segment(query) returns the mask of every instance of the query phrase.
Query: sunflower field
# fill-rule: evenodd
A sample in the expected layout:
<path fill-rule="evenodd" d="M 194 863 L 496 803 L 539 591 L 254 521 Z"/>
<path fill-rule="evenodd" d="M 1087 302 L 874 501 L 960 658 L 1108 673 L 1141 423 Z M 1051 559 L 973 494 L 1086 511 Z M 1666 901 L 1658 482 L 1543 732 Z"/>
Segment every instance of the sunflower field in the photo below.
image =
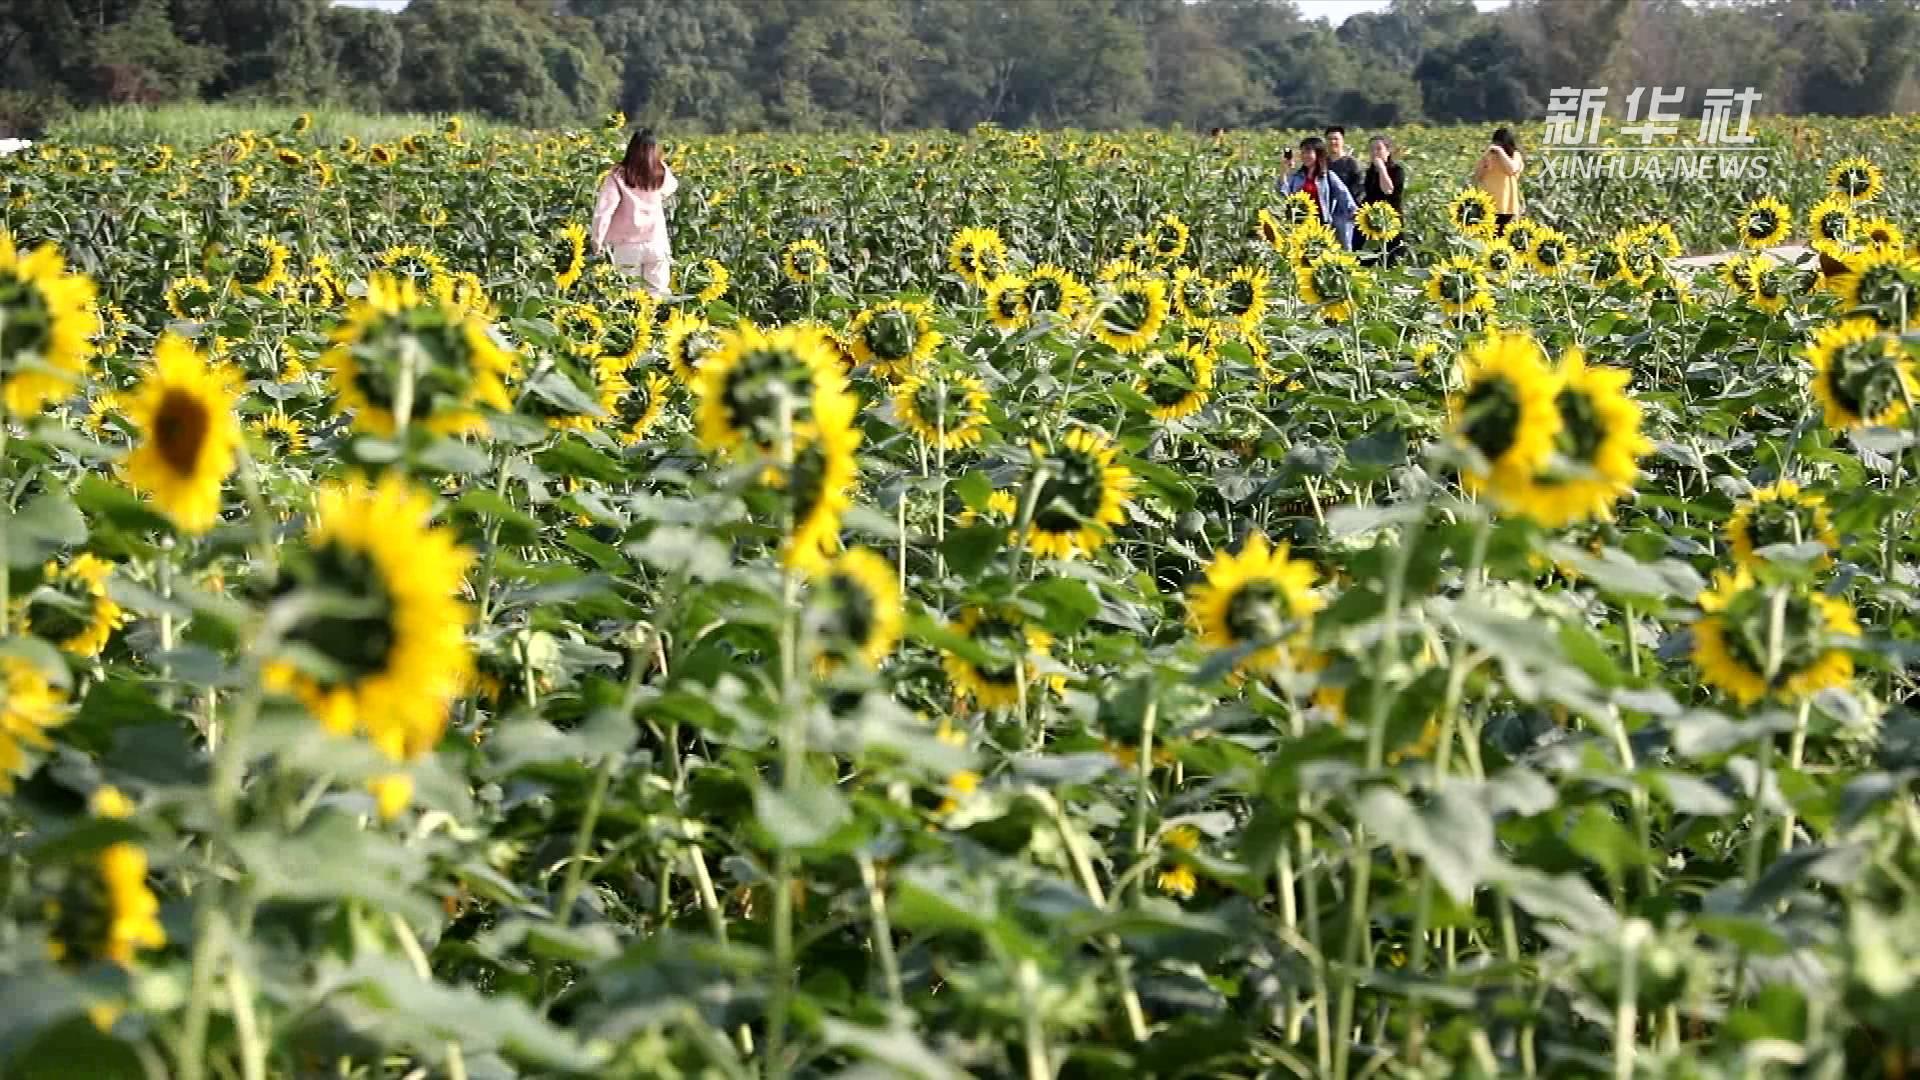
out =
<path fill-rule="evenodd" d="M 299 123 L 195 144 L 44 145 L 4 162 L 0 265 L 0 1076 L 259 1080 L 266 1077 L 1899 1077 L 1920 1074 L 1920 348 L 1908 329 L 1920 291 L 1920 122 L 1767 121 L 1768 170 L 1729 180 L 1528 179 L 1532 213 L 1498 236 L 1485 200 L 1461 190 L 1484 131 L 1406 129 L 1407 215 L 1370 207 L 1348 253 L 1303 203 L 1275 195 L 1285 133 L 966 133 L 884 138 L 711 137 L 672 145 L 674 292 L 656 300 L 586 249 L 591 193 L 626 139 L 619 116 L 601 130 L 534 134 L 444 127 L 366 146 Z"/>

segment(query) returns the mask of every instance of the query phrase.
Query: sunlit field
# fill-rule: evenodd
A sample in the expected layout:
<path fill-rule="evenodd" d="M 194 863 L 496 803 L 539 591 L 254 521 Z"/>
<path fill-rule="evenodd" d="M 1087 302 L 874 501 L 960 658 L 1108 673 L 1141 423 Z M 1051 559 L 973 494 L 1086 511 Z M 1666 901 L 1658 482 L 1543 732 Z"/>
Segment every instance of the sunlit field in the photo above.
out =
<path fill-rule="evenodd" d="M 585 248 L 588 210 L 627 127 L 528 135 L 436 121 L 354 135 L 307 118 L 206 132 L 134 115 L 0 159 L 0 826 L 0 1075 L 27 1077 L 1511 1077 L 1902 1077 L 1920 1070 L 1920 538 L 1920 352 L 1907 328 L 1920 293 L 1920 122 L 1766 120 L 1766 175 L 1690 182 L 1546 175 L 1535 126 L 1528 216 L 1496 236 L 1490 203 L 1462 190 L 1486 130 L 1403 128 L 1407 217 L 1370 209 L 1348 254 L 1305 203 L 1276 194 L 1285 132 L 673 138 L 673 295 L 656 301 Z"/>

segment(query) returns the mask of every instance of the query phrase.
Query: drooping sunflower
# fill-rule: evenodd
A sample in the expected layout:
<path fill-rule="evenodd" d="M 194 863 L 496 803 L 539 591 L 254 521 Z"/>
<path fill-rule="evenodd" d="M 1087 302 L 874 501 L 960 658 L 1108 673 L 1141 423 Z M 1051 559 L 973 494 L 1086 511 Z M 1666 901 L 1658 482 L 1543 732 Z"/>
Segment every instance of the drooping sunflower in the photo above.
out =
<path fill-rule="evenodd" d="M 1625 255 L 1616 243 L 1608 243 L 1594 251 L 1588 277 L 1593 285 L 1603 288 L 1617 284 L 1637 285 L 1639 280 L 1636 276 Z"/>
<path fill-rule="evenodd" d="M 574 393 L 563 396 L 542 391 L 560 389 L 544 381 L 531 383 L 526 409 L 544 420 L 550 430 L 590 433 L 598 430 L 610 420 L 616 418 L 620 402 L 630 389 L 619 366 L 600 363 L 581 365 L 574 361 L 562 359 L 546 371 L 546 379 L 561 380 L 571 385 Z M 592 401 L 592 410 L 581 408 L 578 402 L 583 397 Z"/>
<path fill-rule="evenodd" d="M 38 413 L 48 401 L 71 391 L 79 384 L 95 351 L 94 339 L 101 331 L 101 321 L 95 308 L 96 288 L 85 274 L 69 273 L 58 249 L 49 244 L 26 254 L 17 249 L 9 233 L 0 229 L 0 402 L 6 413 L 25 418 Z"/>
<path fill-rule="evenodd" d="M 1532 247 L 1528 255 L 1528 261 L 1535 271 L 1545 277 L 1559 277 L 1578 259 L 1578 253 L 1563 232 L 1547 226 L 1540 226 L 1536 228 Z"/>
<path fill-rule="evenodd" d="M 158 919 L 159 902 L 147 885 L 149 866 L 145 849 L 126 840 L 102 847 L 86 874 L 76 875 L 48 902 L 50 955 L 57 961 L 80 966 L 103 960 L 131 969 L 138 952 L 166 945 L 165 931 Z M 88 1009 L 97 1026 L 110 1028 L 119 1008 L 102 1002 Z"/>
<path fill-rule="evenodd" d="M 1198 411 L 1210 397 L 1214 384 L 1215 358 L 1208 348 L 1191 344 L 1183 344 L 1176 348 L 1149 352 L 1140 361 L 1141 374 L 1134 383 L 1134 389 L 1149 401 L 1151 415 L 1164 422 L 1180 420 Z"/>
<path fill-rule="evenodd" d="M 1797 702 L 1822 689 L 1846 684 L 1853 675 L 1852 657 L 1832 643 L 1831 638 L 1857 635 L 1861 630 L 1851 607 L 1843 600 L 1802 585 L 1763 586 L 1745 566 L 1732 573 L 1716 572 L 1713 585 L 1696 600 L 1705 614 L 1693 625 L 1693 659 L 1705 682 L 1727 693 L 1743 706 L 1750 706 L 1771 695 Z"/>
<path fill-rule="evenodd" d="M 1027 296 L 1029 280 L 1017 274 L 1002 274 L 987 285 L 984 305 L 988 320 L 1001 330 L 1014 331 L 1023 328 L 1031 321 L 1033 308 Z"/>
<path fill-rule="evenodd" d="M 613 411 L 614 435 L 624 445 L 636 445 L 646 438 L 663 414 L 666 402 L 674 384 L 669 378 L 655 371 L 647 371 L 639 376 L 629 371 L 620 381 L 628 388 L 618 401 Z"/>
<path fill-rule="evenodd" d="M 606 332 L 605 322 L 591 305 L 582 303 L 561 304 L 550 312 L 550 316 L 568 353 L 576 357 L 592 359 L 601 355 L 601 348 Z"/>
<path fill-rule="evenodd" d="M 1034 315 L 1049 313 L 1061 319 L 1071 319 L 1088 300 L 1088 289 L 1072 274 L 1053 263 L 1042 263 L 1029 274 L 1024 296 L 1026 303 Z"/>
<path fill-rule="evenodd" d="M 1842 259 L 1847 269 L 1833 279 L 1832 285 L 1851 312 L 1871 319 L 1883 330 L 1900 331 L 1903 318 L 1910 322 L 1920 306 L 1920 260 L 1898 248 L 1875 245 Z"/>
<path fill-rule="evenodd" d="M 657 309 L 651 297 L 643 292 L 638 296 L 629 298 L 627 302 L 613 306 L 603 320 L 599 349 L 601 362 L 616 362 L 624 368 L 637 364 L 651 343 L 654 333 Z"/>
<path fill-rule="evenodd" d="M 1319 308 L 1319 314 L 1330 323 L 1344 323 L 1354 314 L 1357 300 L 1367 291 L 1368 275 L 1361 270 L 1356 257 L 1337 251 L 1331 251 L 1321 255 L 1308 265 L 1296 268 L 1296 284 L 1302 300 Z"/>
<path fill-rule="evenodd" d="M 113 571 L 112 564 L 90 553 L 79 553 L 64 565 L 51 561 L 43 567 L 41 585 L 16 601 L 13 623 L 17 630 L 40 637 L 72 655 L 85 658 L 96 656 L 103 650 L 114 630 L 125 622 L 125 613 L 107 594 L 107 582 Z"/>
<path fill-rule="evenodd" d="M 233 469 L 242 431 L 235 413 L 240 385 L 239 374 L 222 364 L 211 362 L 180 337 L 165 333 L 157 343 L 153 365 L 131 400 L 127 411 L 141 438 L 125 464 L 129 483 L 154 497 L 156 504 L 183 532 L 203 533 L 218 519 L 222 484 Z"/>
<path fill-rule="evenodd" d="M 868 365 L 883 378 L 898 379 L 923 367 L 944 339 L 940 333 L 932 329 L 925 303 L 891 301 L 861 311 L 847 328 L 846 341 L 856 362 Z"/>
<path fill-rule="evenodd" d="M 1851 203 L 1860 203 L 1870 201 L 1879 195 L 1884 188 L 1884 177 L 1880 168 L 1864 156 L 1852 156 L 1835 163 L 1828 172 L 1828 185 L 1833 194 Z"/>
<path fill-rule="evenodd" d="M 271 235 L 259 234 L 249 238 L 239 251 L 234 264 L 234 283 L 243 289 L 262 295 L 270 294 L 287 281 L 288 248 Z"/>
<path fill-rule="evenodd" d="M 773 457 L 781 448 L 783 411 L 787 438 L 796 451 L 817 420 L 814 414 L 844 397 L 845 375 L 818 335 L 802 328 L 783 327 L 767 331 L 745 324 L 722 335 L 720 348 L 700 362 L 694 386 L 698 396 L 695 417 L 698 439 L 707 450 L 717 452 L 751 451 Z"/>
<path fill-rule="evenodd" d="M 969 284 L 983 289 L 1007 270 L 1008 261 L 1005 244 L 997 231 L 990 228 L 968 227 L 960 230 L 950 243 L 948 253 L 948 267 L 957 276 Z"/>
<path fill-rule="evenodd" d="M 580 223 L 574 222 L 563 226 L 550 237 L 546 248 L 551 279 L 554 287 L 564 292 L 580 279 L 585 268 L 586 229 Z"/>
<path fill-rule="evenodd" d="M 1808 212 L 1808 227 L 1812 246 L 1837 258 L 1850 249 L 1854 241 L 1857 224 L 1851 202 L 1840 194 L 1831 194 L 1814 205 Z"/>
<path fill-rule="evenodd" d="M 811 238 L 801 238 L 788 244 L 782 253 L 782 270 L 788 280 L 797 284 L 809 284 L 823 277 L 830 270 L 830 262 L 826 250 L 818 241 Z"/>
<path fill-rule="evenodd" d="M 892 399 L 895 411 L 904 425 L 927 445 L 959 449 L 979 444 L 988 422 L 987 406 L 988 393 L 980 379 L 972 375 L 950 375 L 938 372 L 910 376 L 899 384 Z"/>
<path fill-rule="evenodd" d="M 1480 264 L 1469 255 L 1455 255 L 1430 269 L 1425 288 L 1427 296 L 1449 316 L 1462 317 L 1473 313 L 1492 311 L 1493 300 L 1485 274 Z"/>
<path fill-rule="evenodd" d="M 1171 290 L 1172 303 L 1183 319 L 1201 323 L 1211 320 L 1220 314 L 1220 284 L 1191 267 L 1181 266 L 1175 270 Z"/>
<path fill-rule="evenodd" d="M 1147 348 L 1158 336 L 1166 322 L 1169 308 L 1165 282 L 1156 278 L 1128 276 L 1113 283 L 1111 297 L 1098 311 L 1091 328 L 1096 339 L 1123 354 L 1135 353 Z"/>
<path fill-rule="evenodd" d="M 1189 227 L 1175 214 L 1170 212 L 1165 214 L 1154 223 L 1148 234 L 1148 254 L 1163 265 L 1175 262 L 1185 254 L 1189 240 Z"/>
<path fill-rule="evenodd" d="M 870 549 L 859 547 L 846 550 L 814 572 L 812 606 L 816 613 L 823 654 L 829 668 L 853 659 L 876 669 L 892 652 L 901 637 L 904 619 L 897 577 L 887 560 Z"/>
<path fill-rule="evenodd" d="M 1817 400 L 1823 405 L 1825 425 L 1835 430 L 1896 424 L 1906 413 L 1905 398 L 1920 393 L 1920 386 L 1915 379 L 1914 362 L 1908 357 L 1895 336 L 1883 332 L 1871 318 L 1854 318 L 1817 329 L 1807 351 L 1813 368 L 1812 389 Z"/>
<path fill-rule="evenodd" d="M 1504 283 L 1509 281 L 1517 270 L 1526 265 L 1526 260 L 1509 246 L 1503 237 L 1497 237 L 1487 242 L 1481 258 L 1488 276 L 1492 281 Z"/>
<path fill-rule="evenodd" d="M 1884 217 L 1876 217 L 1858 222 L 1857 229 L 1863 243 L 1870 247 L 1901 248 L 1905 246 L 1905 234 L 1898 225 Z"/>
<path fill-rule="evenodd" d="M 1550 529 L 1608 515 L 1615 502 L 1633 491 L 1638 475 L 1638 459 L 1652 451 L 1652 443 L 1641 433 L 1642 409 L 1626 392 L 1630 372 L 1607 367 L 1588 366 L 1578 348 L 1565 353 L 1555 374 L 1560 384 L 1554 400 L 1560 423 L 1552 457 L 1524 484 L 1502 487 L 1499 498 L 1503 505 Z"/>
<path fill-rule="evenodd" d="M 857 451 L 862 437 L 853 420 L 859 404 L 852 394 L 841 391 L 826 391 L 816 394 L 813 415 L 802 438 L 795 447 L 791 466 L 769 470 L 769 480 L 782 494 L 788 521 L 787 537 L 781 553 L 782 564 L 799 570 L 813 571 L 821 567 L 838 547 L 841 517 L 850 504 L 858 473 Z"/>
<path fill-rule="evenodd" d="M 1498 498 L 1525 488 L 1550 463 L 1562 426 L 1557 400 L 1561 386 L 1537 342 L 1528 334 L 1495 330 L 1471 343 L 1464 356 L 1464 389 L 1449 399 L 1450 422 L 1457 439 L 1476 450 L 1481 460 L 1462 470 L 1463 485 L 1471 492 L 1487 492 Z"/>
<path fill-rule="evenodd" d="M 142 170 L 150 174 L 165 173 L 171 166 L 175 157 L 175 150 L 171 145 L 157 144 L 147 150 L 142 159 Z"/>
<path fill-rule="evenodd" d="M 1205 569 L 1205 581 L 1188 589 L 1188 614 L 1204 645 L 1221 650 L 1247 650 L 1235 666 L 1238 671 L 1258 674 L 1273 671 L 1304 644 L 1306 624 L 1324 603 L 1314 592 L 1315 573 L 1311 563 L 1291 558 L 1288 544 L 1271 545 L 1263 532 L 1250 534 L 1237 554 L 1222 548 Z"/>
<path fill-rule="evenodd" d="M 1157 873 L 1155 882 L 1158 889 L 1182 900 L 1191 899 L 1197 890 L 1198 880 L 1192 867 L 1183 862 L 1173 862 Z M 1189 852 L 1198 848 L 1199 834 L 1193 827 L 1182 825 L 1169 830 L 1162 839 L 1164 846 L 1174 851 Z"/>
<path fill-rule="evenodd" d="M 1790 208 L 1780 200 L 1772 196 L 1762 196 L 1749 203 L 1738 215 L 1735 224 L 1743 245 L 1750 249 L 1764 249 L 1780 244 L 1792 230 L 1792 214 Z"/>
<path fill-rule="evenodd" d="M 25 775 L 29 767 L 28 749 L 43 750 L 52 745 L 45 732 L 65 722 L 67 710 L 66 696 L 62 690 L 51 683 L 44 672 L 33 662 L 16 655 L 0 655 L 0 794 L 10 794 L 14 789 L 14 777 Z"/>
<path fill-rule="evenodd" d="M 1754 272 L 1762 263 L 1763 255 L 1733 255 L 1719 264 L 1720 276 L 1735 295 L 1745 295 L 1752 290 Z"/>
<path fill-rule="evenodd" d="M 963 609 L 951 628 L 987 655 L 980 663 L 952 652 L 945 653 L 942 663 L 958 695 L 972 698 L 982 708 L 1008 708 L 1020 704 L 1022 684 L 1030 695 L 1040 690 L 1037 660 L 1045 658 L 1054 642 L 1050 634 L 1025 622 L 1018 612 L 1010 608 L 985 609 L 971 605 Z"/>
<path fill-rule="evenodd" d="M 1109 540 L 1109 528 L 1124 521 L 1136 478 L 1128 468 L 1115 462 L 1116 450 L 1104 434 L 1088 429 L 1075 429 L 1053 449 L 1034 446 L 1039 486 L 1026 545 L 1038 555 L 1066 559 L 1096 551 Z"/>
<path fill-rule="evenodd" d="M 448 271 L 445 262 L 433 252 L 419 245 L 406 244 L 389 247 L 378 258 L 378 268 L 391 276 L 412 281 L 423 287 L 446 275 Z"/>
<path fill-rule="evenodd" d="M 167 308 L 177 319 L 193 322 L 205 322 L 210 320 L 216 311 L 222 291 L 210 284 L 206 278 L 198 275 L 189 275 L 172 279 L 165 288 L 164 297 Z"/>
<path fill-rule="evenodd" d="M 304 453 L 307 447 L 308 436 L 303 426 L 295 419 L 281 412 L 266 412 L 246 425 L 246 429 L 262 443 L 266 451 L 264 461 L 284 461 Z"/>
<path fill-rule="evenodd" d="M 683 385 L 692 386 L 697 380 L 699 371 L 706 358 L 718 350 L 721 344 L 721 333 L 700 317 L 674 310 L 662 330 L 662 350 L 674 375 Z"/>
<path fill-rule="evenodd" d="M 1234 322 L 1248 332 L 1254 331 L 1264 318 L 1268 299 L 1268 279 L 1265 269 L 1241 266 L 1232 272 L 1223 286 L 1220 301 L 1220 316 Z"/>
<path fill-rule="evenodd" d="M 1386 243 L 1398 237 L 1403 229 L 1400 213 L 1390 204 L 1384 201 L 1375 201 L 1363 204 L 1355 218 L 1355 227 L 1362 237 L 1374 243 Z"/>
<path fill-rule="evenodd" d="M 1346 251 L 1337 234 L 1329 227 L 1316 220 L 1301 226 L 1292 232 L 1287 260 L 1293 268 L 1308 267 L 1324 254 Z"/>
<path fill-rule="evenodd" d="M 725 265 L 712 258 L 705 258 L 695 263 L 682 284 L 682 288 L 693 293 L 695 301 L 701 304 L 711 303 L 723 297 L 730 286 L 730 275 Z"/>
<path fill-rule="evenodd" d="M 445 226 L 450 221 L 450 216 L 444 205 L 438 202 L 429 202 L 422 204 L 417 213 L 417 218 L 420 223 L 430 229 L 436 229 Z"/>
<path fill-rule="evenodd" d="M 1263 207 L 1257 212 L 1252 232 L 1252 236 L 1275 251 L 1284 251 L 1286 240 L 1291 227 L 1271 210 Z"/>
<path fill-rule="evenodd" d="M 332 334 L 333 345 L 320 357 L 335 393 L 334 412 L 352 412 L 355 429 L 386 438 L 399 430 L 402 384 L 408 384 L 406 422 L 444 436 L 485 430 L 484 410 L 510 412 L 513 404 L 505 385 L 517 374 L 518 358 L 495 342 L 487 322 L 472 312 L 426 297 L 415 281 L 377 272 L 368 280 L 364 297 L 351 303 L 345 320 Z"/>
<path fill-rule="evenodd" d="M 1145 266 L 1128 254 L 1123 254 L 1104 263 L 1096 273 L 1096 284 L 1111 284 L 1124 278 L 1137 277 L 1145 277 L 1158 279 L 1162 276 Z"/>
<path fill-rule="evenodd" d="M 1817 561 L 1823 567 L 1831 563 L 1830 553 L 1838 549 L 1838 539 L 1822 495 L 1803 491 L 1796 482 L 1781 480 L 1772 485 L 1753 490 L 1749 497 L 1737 502 L 1726 524 L 1726 538 L 1737 567 L 1753 569 L 1765 561 L 1757 552 L 1772 545 L 1818 543 L 1827 551 Z"/>
<path fill-rule="evenodd" d="M 1492 197 L 1486 192 L 1476 187 L 1469 187 L 1457 194 L 1448 206 L 1448 218 L 1456 230 L 1470 237 L 1491 237 L 1495 227 L 1495 207 Z"/>
<path fill-rule="evenodd" d="M 431 751 L 440 741 L 450 704 L 470 682 L 474 662 L 465 636 L 470 614 L 459 598 L 471 555 L 456 543 L 452 530 L 431 525 L 432 501 L 396 471 L 371 484 L 356 479 L 322 485 L 302 544 L 288 554 L 280 591 L 313 590 L 343 601 L 301 619 L 287 634 L 286 643 L 324 662 L 324 667 L 287 658 L 269 664 L 265 676 L 270 689 L 295 695 L 324 727 L 338 735 L 361 734 L 392 761 L 410 760 Z"/>

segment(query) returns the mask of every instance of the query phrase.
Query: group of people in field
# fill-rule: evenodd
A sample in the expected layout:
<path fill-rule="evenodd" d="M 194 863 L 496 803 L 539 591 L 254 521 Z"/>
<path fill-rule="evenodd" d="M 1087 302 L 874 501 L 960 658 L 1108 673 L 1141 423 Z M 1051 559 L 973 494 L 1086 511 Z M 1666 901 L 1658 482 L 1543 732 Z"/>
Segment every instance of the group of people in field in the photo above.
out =
<path fill-rule="evenodd" d="M 637 275 L 652 294 L 664 297 L 670 290 L 671 248 L 663 204 L 679 186 L 651 129 L 633 134 L 622 161 L 604 178 L 595 202 L 589 239 L 594 253 L 605 253 L 617 267 Z M 1282 194 L 1307 193 L 1322 222 L 1334 231 L 1345 248 L 1354 249 L 1355 220 L 1361 205 L 1383 201 L 1401 213 L 1408 175 L 1390 139 L 1378 134 L 1370 140 L 1364 166 L 1349 150 L 1344 127 L 1335 125 L 1285 151 L 1286 173 L 1281 183 Z M 1496 231 L 1502 231 L 1523 210 L 1519 178 L 1524 169 L 1524 158 L 1509 127 L 1498 128 L 1474 168 L 1472 183 L 1490 195 L 1496 215 Z M 1391 264 L 1404 257 L 1404 239 L 1398 236 L 1368 258 Z"/>
<path fill-rule="evenodd" d="M 1354 223 L 1361 205 L 1383 201 L 1401 213 L 1408 176 L 1389 137 L 1377 134 L 1369 142 L 1368 156 L 1364 166 L 1349 150 L 1344 126 L 1327 126 L 1322 136 L 1310 136 L 1285 152 L 1287 170 L 1280 186 L 1284 195 L 1306 192 L 1318 208 L 1321 222 L 1331 228 L 1345 248 L 1355 248 Z M 1524 159 L 1510 128 L 1498 128 L 1477 162 L 1470 181 L 1490 196 L 1495 210 L 1496 231 L 1502 231 L 1523 209 L 1519 178 L 1524 169 Z M 1398 236 L 1371 257 L 1390 264 L 1403 257 L 1405 240 Z"/>

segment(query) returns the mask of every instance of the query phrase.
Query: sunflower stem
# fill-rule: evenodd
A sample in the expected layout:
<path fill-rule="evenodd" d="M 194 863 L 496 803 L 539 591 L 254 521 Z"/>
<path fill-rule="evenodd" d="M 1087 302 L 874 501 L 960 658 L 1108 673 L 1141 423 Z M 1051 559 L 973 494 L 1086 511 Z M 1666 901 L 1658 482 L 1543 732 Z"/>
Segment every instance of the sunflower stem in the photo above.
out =
<path fill-rule="evenodd" d="M 1157 694 L 1147 702 L 1143 712 L 1136 770 L 1136 800 L 1133 828 L 1133 856 L 1137 860 L 1145 857 L 1146 851 L 1148 811 L 1152 793 L 1151 777 L 1158 698 Z M 1143 897 L 1145 889 L 1145 877 L 1143 873 L 1133 885 L 1136 903 Z"/>
<path fill-rule="evenodd" d="M 1787 764 L 1789 770 L 1797 771 L 1802 767 L 1808 732 L 1811 698 L 1803 698 L 1798 705 L 1794 729 L 1791 735 Z M 1783 856 L 1793 850 L 1797 816 L 1791 805 L 1784 816 L 1780 850 Z"/>
<path fill-rule="evenodd" d="M 784 845 L 776 856 L 772 936 L 774 980 L 767 1016 L 767 1035 L 763 1072 L 764 1076 L 787 1076 L 785 1059 L 787 1017 L 795 985 L 793 911 L 794 855 Z M 782 560 L 779 639 L 781 723 L 780 740 L 781 761 L 780 786 L 790 796 L 805 762 L 806 720 L 795 697 L 799 672 L 798 579 L 789 560 Z M 791 401 L 785 394 L 778 397 L 778 447 L 781 470 L 790 476 L 796 454 Z M 785 532 L 792 535 L 791 501 L 783 500 L 788 518 Z M 905 558 L 904 514 L 905 496 L 902 492 L 902 566 Z"/>
<path fill-rule="evenodd" d="M 902 978 L 893 942 L 885 895 L 880 884 L 876 867 L 871 856 L 864 851 L 855 856 L 863 885 L 867 893 L 872 927 L 870 938 L 879 961 L 890 1006 L 897 1013 L 904 1014 L 905 1006 Z"/>

